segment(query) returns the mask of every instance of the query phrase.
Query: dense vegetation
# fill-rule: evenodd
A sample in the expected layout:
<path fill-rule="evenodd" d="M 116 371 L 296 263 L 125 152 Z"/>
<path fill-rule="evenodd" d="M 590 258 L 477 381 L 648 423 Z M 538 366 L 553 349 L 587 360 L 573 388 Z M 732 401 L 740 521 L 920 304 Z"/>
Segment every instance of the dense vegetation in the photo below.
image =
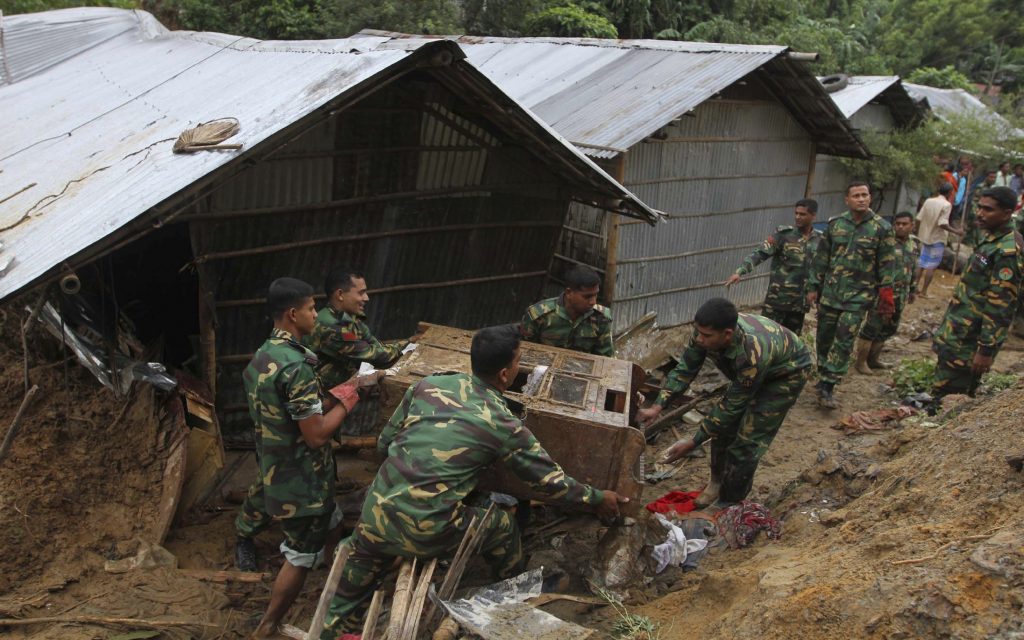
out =
<path fill-rule="evenodd" d="M 145 8 L 172 28 L 227 32 L 265 39 L 307 39 L 344 37 L 365 28 L 429 34 L 470 34 L 500 36 L 563 36 L 674 39 L 758 44 L 772 43 L 820 53 L 822 60 L 812 66 L 816 74 L 898 74 L 909 81 L 939 87 L 981 90 L 996 96 L 994 106 L 1018 126 L 1024 125 L 1024 13 L 1020 1 L 990 0 L 955 2 L 945 0 L 370 0 L 109 0 L 0 0 L 0 10 L 8 14 L 87 4 Z M 1021 149 L 987 124 L 968 117 L 945 122 L 933 121 L 913 132 L 900 132 L 867 141 L 877 156 L 871 163 L 852 162 L 851 167 L 878 185 L 903 180 L 915 186 L 928 186 L 935 174 L 934 156 L 952 157 L 965 151 L 975 155 L 981 165 L 993 163 Z"/>

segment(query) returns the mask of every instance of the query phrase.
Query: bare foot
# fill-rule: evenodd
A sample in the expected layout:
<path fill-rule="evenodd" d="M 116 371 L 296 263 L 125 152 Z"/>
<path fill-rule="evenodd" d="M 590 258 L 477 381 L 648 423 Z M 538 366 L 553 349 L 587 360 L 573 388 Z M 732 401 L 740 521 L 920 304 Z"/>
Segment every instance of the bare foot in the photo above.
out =
<path fill-rule="evenodd" d="M 291 634 L 290 631 L 295 628 L 288 625 L 271 625 L 261 624 L 250 636 L 250 640 L 290 640 L 295 637 L 304 638 L 304 634 L 297 636 Z"/>

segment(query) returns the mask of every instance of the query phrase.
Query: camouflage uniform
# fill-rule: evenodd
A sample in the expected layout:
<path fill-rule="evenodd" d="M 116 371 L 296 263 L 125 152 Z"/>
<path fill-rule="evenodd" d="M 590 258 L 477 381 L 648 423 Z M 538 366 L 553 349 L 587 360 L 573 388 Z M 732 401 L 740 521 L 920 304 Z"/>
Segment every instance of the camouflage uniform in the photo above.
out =
<path fill-rule="evenodd" d="M 749 493 L 757 466 L 805 384 L 811 364 L 810 352 L 797 335 L 776 322 L 761 316 L 740 313 L 730 346 L 719 352 L 709 352 L 697 344 L 695 331 L 677 366 L 669 375 L 655 402 L 663 407 L 672 396 L 686 391 L 708 357 L 732 383 L 725 395 L 700 424 L 693 439 L 698 445 L 711 437 L 711 464 L 713 476 L 722 478 L 720 498 L 727 502 L 739 502 Z"/>
<path fill-rule="evenodd" d="M 896 271 L 894 278 L 894 291 L 895 311 L 890 322 L 883 319 L 875 309 L 870 310 L 860 333 L 861 338 L 872 341 L 884 341 L 896 334 L 900 323 L 902 312 L 908 304 L 909 296 L 917 293 L 916 280 L 916 272 L 919 250 L 916 240 L 912 236 L 903 241 L 896 239 L 897 252 Z"/>
<path fill-rule="evenodd" d="M 319 358 L 318 374 L 324 387 L 330 389 L 349 380 L 358 370 L 361 362 L 366 362 L 379 369 L 390 368 L 401 356 L 401 350 L 409 343 L 381 343 L 373 334 L 362 318 L 355 318 L 343 311 L 337 311 L 328 305 L 319 311 L 316 324 L 312 333 L 306 340 L 306 344 Z"/>
<path fill-rule="evenodd" d="M 250 489 L 236 522 L 236 528 L 240 536 L 251 537 L 270 524 L 271 518 L 280 521 L 285 537 L 281 550 L 292 565 L 311 567 L 322 547 L 335 509 L 334 496 L 335 466 L 330 445 L 312 449 L 303 439 L 297 422 L 322 413 L 320 386 L 314 370 L 317 357 L 285 331 L 274 328 L 270 337 L 257 351 L 242 375 L 248 399 L 250 416 L 254 423 L 259 478 Z"/>
<path fill-rule="evenodd" d="M 889 223 L 870 210 L 861 222 L 855 222 L 851 212 L 847 211 L 831 219 L 820 241 L 808 282 L 808 291 L 818 292 L 817 362 L 820 379 L 826 383 L 837 384 L 848 370 L 850 357 L 859 328 L 867 311 L 875 305 L 879 289 L 893 286 L 896 256 L 895 236 Z"/>
<path fill-rule="evenodd" d="M 612 318 L 609 310 L 601 305 L 596 305 L 589 311 L 573 321 L 564 305 L 563 294 L 556 298 L 547 299 L 530 306 L 522 319 L 521 326 L 524 339 L 528 341 L 608 357 L 614 357 L 614 347 L 612 335 Z"/>
<path fill-rule="evenodd" d="M 568 477 L 512 412 L 502 394 L 475 376 L 454 373 L 429 376 L 408 391 L 379 438 L 378 450 L 387 456 L 369 489 L 356 530 L 347 542 L 351 550 L 326 620 L 322 640 L 334 640 L 343 630 L 356 631 L 369 596 L 395 557 L 439 557 L 451 553 L 458 546 L 473 515 L 482 516 L 484 510 L 464 503 L 490 465 L 498 461 L 534 488 L 568 505 L 598 505 L 603 498 L 602 492 Z M 524 562 L 515 519 L 509 511 L 497 510 L 484 527 L 486 534 L 481 552 L 501 578 L 520 570 Z"/>
<path fill-rule="evenodd" d="M 933 396 L 937 397 L 957 393 L 973 394 L 979 380 L 969 371 L 975 353 L 995 357 L 1006 338 L 1007 332 L 1017 308 L 1022 271 L 1022 236 L 1013 229 L 1012 224 L 993 233 L 985 230 L 955 289 L 941 325 L 934 337 L 933 348 L 938 358 Z"/>
<path fill-rule="evenodd" d="M 757 266 L 766 260 L 771 259 L 771 272 L 769 284 L 762 311 L 763 316 L 776 321 L 797 334 L 801 333 L 806 312 L 809 308 L 806 301 L 806 279 L 822 233 L 814 229 L 807 238 L 796 227 L 783 225 L 767 238 L 762 245 L 747 256 L 735 273 L 740 276 L 751 273 Z"/>

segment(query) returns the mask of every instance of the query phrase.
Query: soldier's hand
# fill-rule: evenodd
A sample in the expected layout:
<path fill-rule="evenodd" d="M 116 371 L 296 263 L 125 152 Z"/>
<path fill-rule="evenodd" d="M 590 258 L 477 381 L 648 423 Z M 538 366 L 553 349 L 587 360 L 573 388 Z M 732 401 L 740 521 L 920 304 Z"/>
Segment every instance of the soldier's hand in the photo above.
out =
<path fill-rule="evenodd" d="M 818 293 L 813 291 L 807 293 L 806 299 L 809 306 L 813 307 L 817 307 L 818 297 Z"/>
<path fill-rule="evenodd" d="M 665 464 L 675 462 L 693 451 L 697 446 L 691 437 L 677 441 L 674 445 L 672 445 L 663 457 L 660 462 Z"/>
<path fill-rule="evenodd" d="M 649 407 L 640 409 L 637 413 L 636 417 L 636 421 L 639 426 L 644 427 L 648 426 L 651 423 L 661 414 L 663 407 L 659 405 L 655 404 Z"/>
<path fill-rule="evenodd" d="M 727 288 L 728 288 L 740 281 L 741 277 L 737 274 L 733 274 L 722 284 Z"/>
<path fill-rule="evenodd" d="M 603 501 L 597 506 L 596 511 L 597 515 L 604 520 L 616 519 L 619 515 L 619 505 L 627 503 L 630 501 L 628 497 L 622 496 L 611 490 L 603 490 Z"/>
<path fill-rule="evenodd" d="M 976 353 L 973 358 L 971 365 L 971 371 L 973 375 L 978 376 L 982 375 L 990 370 L 994 360 L 994 356 L 986 356 L 979 353 Z"/>

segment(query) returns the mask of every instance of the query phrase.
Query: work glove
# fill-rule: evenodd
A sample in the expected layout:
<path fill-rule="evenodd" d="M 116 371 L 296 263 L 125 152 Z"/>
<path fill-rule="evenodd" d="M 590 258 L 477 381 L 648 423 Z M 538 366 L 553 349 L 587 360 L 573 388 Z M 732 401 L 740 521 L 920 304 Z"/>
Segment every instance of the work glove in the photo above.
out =
<path fill-rule="evenodd" d="M 354 381 L 349 381 L 333 387 L 329 391 L 330 395 L 337 399 L 346 409 L 346 413 L 350 413 L 359 401 L 358 388 L 358 382 Z"/>
<path fill-rule="evenodd" d="M 878 294 L 878 299 L 877 310 L 879 314 L 884 316 L 891 315 L 895 312 L 895 305 L 893 288 L 890 286 L 880 288 Z"/>

